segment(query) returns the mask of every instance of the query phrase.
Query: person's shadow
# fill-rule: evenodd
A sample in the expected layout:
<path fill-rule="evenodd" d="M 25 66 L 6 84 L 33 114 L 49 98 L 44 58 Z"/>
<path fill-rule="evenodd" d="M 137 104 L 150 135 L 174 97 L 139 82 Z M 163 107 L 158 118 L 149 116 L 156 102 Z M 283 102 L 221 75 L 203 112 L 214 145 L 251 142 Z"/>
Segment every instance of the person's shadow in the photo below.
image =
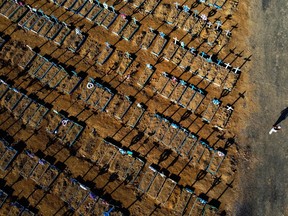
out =
<path fill-rule="evenodd" d="M 275 126 L 279 124 L 288 117 L 288 107 L 285 108 L 285 109 L 281 111 L 281 114 L 277 120 L 274 124 L 273 126 Z"/>

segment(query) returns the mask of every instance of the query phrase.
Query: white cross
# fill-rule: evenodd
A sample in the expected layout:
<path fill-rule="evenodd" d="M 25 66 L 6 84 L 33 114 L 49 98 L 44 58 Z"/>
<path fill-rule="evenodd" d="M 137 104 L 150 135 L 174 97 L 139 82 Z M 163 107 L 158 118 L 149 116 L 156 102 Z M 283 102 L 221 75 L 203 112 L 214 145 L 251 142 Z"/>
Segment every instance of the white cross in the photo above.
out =
<path fill-rule="evenodd" d="M 174 3 L 174 5 L 175 3 L 177 10 L 179 5 L 181 5 L 177 2 Z"/>
<path fill-rule="evenodd" d="M 229 30 L 225 30 L 226 34 L 226 36 L 230 37 L 231 35 L 231 31 Z"/>
<path fill-rule="evenodd" d="M 207 16 L 203 14 L 201 14 L 200 18 L 201 16 L 202 20 L 206 21 L 207 20 Z"/>
<path fill-rule="evenodd" d="M 216 25 L 217 25 L 216 29 L 218 30 L 218 28 L 222 25 L 221 21 L 216 21 Z"/>
<path fill-rule="evenodd" d="M 227 106 L 227 110 L 230 111 L 230 110 L 233 111 L 234 110 L 232 106 L 228 105 Z"/>
<path fill-rule="evenodd" d="M 151 27 L 149 27 L 149 30 L 152 32 L 155 30 Z"/>
<path fill-rule="evenodd" d="M 228 69 L 231 65 L 229 63 L 225 63 L 225 64 L 226 67 L 224 68 Z"/>
<path fill-rule="evenodd" d="M 174 39 L 174 44 L 176 44 L 179 40 L 178 41 L 177 37 L 172 38 Z"/>
<path fill-rule="evenodd" d="M 241 71 L 239 67 L 233 69 L 235 70 L 234 73 L 238 73 L 238 71 Z"/>
<path fill-rule="evenodd" d="M 79 28 L 76 28 L 75 31 L 77 35 L 81 35 L 81 32 Z"/>
<path fill-rule="evenodd" d="M 209 28 L 213 25 L 210 21 L 206 24 L 208 27 Z"/>

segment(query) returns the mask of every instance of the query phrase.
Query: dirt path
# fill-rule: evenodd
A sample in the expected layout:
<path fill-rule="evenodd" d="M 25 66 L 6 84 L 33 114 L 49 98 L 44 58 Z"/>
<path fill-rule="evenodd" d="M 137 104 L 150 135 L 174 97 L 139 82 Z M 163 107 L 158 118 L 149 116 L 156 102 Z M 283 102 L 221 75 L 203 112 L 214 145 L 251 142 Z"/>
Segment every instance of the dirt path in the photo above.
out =
<path fill-rule="evenodd" d="M 243 164 L 242 172 L 246 174 L 241 178 L 243 195 L 243 200 L 237 207 L 236 215 L 276 215 L 288 215 L 287 201 L 288 181 L 288 171 L 286 168 L 288 160 L 287 137 L 287 119 L 281 123 L 283 130 L 276 134 L 269 135 L 268 133 L 271 127 L 279 116 L 281 111 L 287 107 L 288 100 L 287 95 L 288 90 L 287 83 L 287 66 L 288 36 L 287 32 L 288 28 L 287 1 L 283 0 L 274 1 L 264 0 L 262 2 L 258 0 L 253 5 L 253 10 L 251 19 L 253 32 L 250 41 L 253 48 L 253 62 L 254 66 L 250 73 L 252 82 L 255 84 L 255 90 L 249 99 L 259 104 L 258 112 L 252 113 L 249 124 L 245 132 L 245 143 L 251 151 L 250 153 L 255 160 Z"/>

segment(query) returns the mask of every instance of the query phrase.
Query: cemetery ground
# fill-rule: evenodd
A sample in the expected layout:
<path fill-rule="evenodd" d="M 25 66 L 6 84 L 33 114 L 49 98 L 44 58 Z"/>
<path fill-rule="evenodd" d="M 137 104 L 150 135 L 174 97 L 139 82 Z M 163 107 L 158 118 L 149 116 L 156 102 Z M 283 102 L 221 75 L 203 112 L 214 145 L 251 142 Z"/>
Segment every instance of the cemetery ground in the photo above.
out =
<path fill-rule="evenodd" d="M 0 56 L 0 97 L 1 101 L 0 124 L 1 136 L 0 205 L 4 215 L 34 215 L 100 215 L 108 212 L 112 215 L 235 215 L 235 204 L 241 196 L 239 185 L 238 163 L 247 157 L 247 143 L 242 139 L 249 115 L 245 108 L 255 105 L 250 95 L 251 88 L 249 78 L 251 50 L 247 48 L 249 31 L 247 20 L 249 7 L 246 2 L 230 1 L 218 1 L 224 5 L 209 6 L 207 1 L 179 1 L 179 6 L 173 1 L 109 1 L 105 3 L 85 1 L 39 1 L 27 0 L 21 7 L 13 1 L 0 1 L 0 29 L 2 38 Z"/>

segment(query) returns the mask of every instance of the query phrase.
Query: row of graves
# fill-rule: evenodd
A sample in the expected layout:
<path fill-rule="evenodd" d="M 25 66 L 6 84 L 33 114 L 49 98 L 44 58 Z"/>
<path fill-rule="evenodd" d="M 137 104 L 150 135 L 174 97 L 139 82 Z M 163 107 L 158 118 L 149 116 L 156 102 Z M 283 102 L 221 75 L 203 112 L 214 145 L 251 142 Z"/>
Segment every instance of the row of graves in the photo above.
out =
<path fill-rule="evenodd" d="M 16 200 L 17 201 L 12 201 L 12 200 L 11 196 L 7 195 L 9 194 L 5 192 L 5 189 L 0 189 L 0 213 L 4 215 L 11 216 L 34 216 L 35 214 L 27 208 L 22 205 Z"/>
<path fill-rule="evenodd" d="M 118 208 L 108 202 L 99 195 L 86 186 L 59 169 L 54 165 L 50 163 L 43 157 L 41 157 L 31 151 L 26 149 L 21 154 L 17 154 L 17 158 L 13 157 L 13 169 L 17 170 L 24 179 L 30 179 L 36 183 L 43 191 L 51 191 L 67 204 L 72 211 L 77 211 L 81 215 L 98 215 L 102 214 L 107 215 L 122 215 Z M 4 215 L 35 215 L 15 201 L 9 205 L 9 213 Z M 0 207 L 4 204 L 8 196 L 4 191 L 0 191 Z M 1 149 L 3 145 L 8 145 L 7 141 L 0 139 Z M 1 165 L 6 158 L 0 157 Z"/>
<path fill-rule="evenodd" d="M 40 36 L 52 41 L 60 46 L 63 45 L 73 52 L 76 52 L 80 48 L 87 38 L 86 34 L 84 34 L 77 28 L 74 29 L 70 27 L 64 22 L 59 21 L 56 17 L 47 15 L 41 10 L 38 10 L 22 3 L 16 1 L 8 0 L 6 1 L 2 1 L 2 4 L 0 6 L 0 13 L 1 15 L 15 23 L 22 28 L 28 31 L 30 31 Z"/>
<path fill-rule="evenodd" d="M 64 7 L 65 9 L 81 16 L 92 22 L 97 25 L 109 29 L 113 24 L 113 33 L 119 36 L 128 41 L 133 37 L 140 27 L 140 23 L 133 17 L 127 16 L 115 10 L 113 6 L 110 6 L 106 3 L 100 3 L 98 0 L 94 1 L 79 0 L 81 1 L 73 0 L 52 0 L 53 3 L 60 7 Z"/>
<path fill-rule="evenodd" d="M 171 174 L 170 176 L 168 170 L 161 170 L 160 167 L 154 164 L 148 164 L 141 156 L 137 156 L 137 152 L 132 151 L 124 147 L 121 147 L 119 143 L 109 137 L 104 139 L 97 134 L 91 137 L 91 140 L 87 140 L 84 145 L 82 145 L 79 151 L 80 155 L 90 160 L 97 165 L 106 170 L 117 175 L 119 179 L 137 187 L 137 190 L 155 200 L 165 207 L 170 207 L 171 202 L 175 204 L 174 210 L 177 214 L 194 215 L 198 215 L 197 213 L 217 212 L 217 208 L 218 207 L 208 202 L 208 197 L 201 198 L 201 196 L 196 196 L 193 189 L 179 185 L 176 177 Z"/>
<path fill-rule="evenodd" d="M 81 134 L 84 128 L 83 126 L 74 121 L 60 113 L 55 110 L 47 108 L 45 105 L 19 91 L 18 89 L 14 88 L 2 80 L 0 80 L 0 94 L 1 106 L 6 108 L 7 110 L 11 112 L 15 119 L 21 120 L 23 124 L 30 126 L 34 129 L 38 129 L 43 120 L 44 119 L 48 120 L 48 124 L 46 128 L 46 131 L 51 134 L 53 138 L 57 138 L 63 143 L 68 146 L 72 146 Z"/>

